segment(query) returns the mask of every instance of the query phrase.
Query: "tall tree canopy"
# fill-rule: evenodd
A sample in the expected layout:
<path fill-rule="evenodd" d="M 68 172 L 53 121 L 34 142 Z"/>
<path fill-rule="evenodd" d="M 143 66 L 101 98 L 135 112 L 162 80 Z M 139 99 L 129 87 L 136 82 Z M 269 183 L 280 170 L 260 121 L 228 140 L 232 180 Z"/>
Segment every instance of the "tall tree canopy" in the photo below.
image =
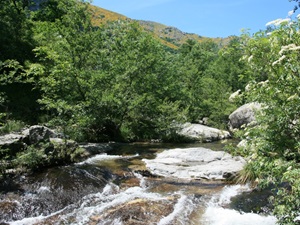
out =
<path fill-rule="evenodd" d="M 244 71 L 241 63 L 233 62 L 229 68 L 228 57 L 224 57 L 225 53 L 235 59 L 240 56 L 241 51 L 227 49 L 221 54 L 221 47 L 212 41 L 198 42 L 189 40 L 177 50 L 169 51 L 151 35 L 147 33 L 137 24 L 130 21 L 118 21 L 97 27 L 92 26 L 88 1 L 62 0 L 34 1 L 13 0 L 0 5 L 1 42 L 0 40 L 1 100 L 0 104 L 2 123 L 9 119 L 23 120 L 27 123 L 51 123 L 56 126 L 60 126 L 73 137 L 79 140 L 101 141 L 116 140 L 132 140 L 156 138 L 166 138 L 175 132 L 176 126 L 185 121 L 194 122 L 208 116 L 212 125 L 225 128 L 228 115 L 235 106 L 227 101 L 231 92 L 240 86 L 235 78 Z M 16 14 L 20 15 L 14 20 Z"/>

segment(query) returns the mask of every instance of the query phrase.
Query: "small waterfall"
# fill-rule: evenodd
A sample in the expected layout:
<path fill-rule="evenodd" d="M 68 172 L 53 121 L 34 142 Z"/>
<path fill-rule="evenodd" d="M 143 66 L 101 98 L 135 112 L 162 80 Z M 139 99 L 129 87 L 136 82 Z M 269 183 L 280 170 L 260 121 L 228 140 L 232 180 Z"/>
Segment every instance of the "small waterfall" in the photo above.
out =
<path fill-rule="evenodd" d="M 96 155 L 80 163 L 68 166 L 48 169 L 33 176 L 24 177 L 14 184 L 0 195 L 0 223 L 5 222 L 11 225 L 38 225 L 45 224 L 62 225 L 67 224 L 82 225 L 86 224 L 113 225 L 139 224 L 144 225 L 152 224 L 163 225 L 252 225 L 260 224 L 269 225 L 276 225 L 275 217 L 263 214 L 253 213 L 251 207 L 249 211 L 240 206 L 244 204 L 248 206 L 248 202 L 241 198 L 241 193 L 250 193 L 251 187 L 238 185 L 226 186 L 223 182 L 211 181 L 176 179 L 165 177 L 148 176 L 144 171 L 142 159 L 150 159 L 154 157 L 154 153 L 163 149 L 151 145 L 151 149 L 146 145 L 136 145 L 125 146 L 125 152 L 118 148 L 114 155 L 102 154 Z M 247 195 L 245 199 L 251 198 L 255 204 L 257 199 Z M 255 196 L 261 197 L 261 193 L 254 193 Z"/>
<path fill-rule="evenodd" d="M 188 224 L 190 214 L 192 213 L 195 207 L 194 196 L 192 195 L 187 195 L 183 192 L 165 193 L 150 192 L 146 179 L 139 174 L 135 174 L 140 181 L 140 186 L 136 186 L 123 189 L 113 183 L 109 183 L 103 188 L 101 192 L 86 195 L 79 201 L 77 203 L 71 204 L 62 209 L 50 214 L 46 216 L 38 216 L 21 219 L 10 223 L 10 225 L 18 225 L 51 224 L 72 224 L 81 225 L 88 224 L 109 225 L 113 224 L 118 225 L 124 225 L 135 220 L 138 221 L 144 221 L 143 224 L 147 224 L 147 221 L 154 221 L 150 224 L 168 225 L 169 224 L 183 225 Z M 47 192 L 49 191 L 47 187 L 40 187 L 39 192 Z"/>
<path fill-rule="evenodd" d="M 71 204 L 78 201 L 83 197 L 91 193 L 95 193 L 101 191 L 105 186 L 112 176 L 106 169 L 94 167 L 87 165 L 82 165 L 78 166 L 70 166 L 54 168 L 51 168 L 38 174 L 24 178 L 17 184 L 18 189 L 4 192 L 0 194 L 0 223 L 4 221 L 18 221 L 27 218 L 39 217 L 43 218 L 66 207 Z M 21 224 L 27 224 L 30 222 L 22 223 Z"/>
<path fill-rule="evenodd" d="M 174 209 L 172 213 L 167 216 L 162 218 L 158 223 L 158 225 L 168 225 L 173 223 L 173 221 L 178 221 L 180 225 L 181 224 L 186 224 L 187 219 L 188 217 L 192 212 L 194 208 L 195 207 L 191 198 L 185 195 L 182 195 L 174 207 Z"/>
<path fill-rule="evenodd" d="M 250 186 L 234 185 L 232 186 L 227 186 L 218 194 L 213 195 L 211 199 L 208 201 L 207 206 L 203 215 L 202 219 L 201 224 L 210 225 L 254 225 L 258 224 L 271 225 L 276 225 L 276 217 L 269 215 L 264 215 L 253 213 L 245 213 L 241 212 L 228 208 L 228 204 L 230 203 L 232 197 L 236 196 L 241 193 L 247 191 L 251 191 Z"/>

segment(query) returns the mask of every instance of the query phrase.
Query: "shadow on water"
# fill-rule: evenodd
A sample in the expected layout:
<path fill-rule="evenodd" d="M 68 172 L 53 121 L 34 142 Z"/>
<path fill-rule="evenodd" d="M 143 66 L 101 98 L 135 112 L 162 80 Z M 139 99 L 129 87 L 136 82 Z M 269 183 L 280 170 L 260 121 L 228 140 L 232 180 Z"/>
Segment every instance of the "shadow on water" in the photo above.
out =
<path fill-rule="evenodd" d="M 229 207 L 236 210 L 241 212 L 252 213 L 270 214 L 273 210 L 273 206 L 269 200 L 270 196 L 274 196 L 274 192 L 271 187 L 262 190 L 258 189 L 255 189 L 241 194 L 232 198 Z"/>
<path fill-rule="evenodd" d="M 227 140 L 220 141 L 205 143 L 151 143 L 147 142 L 143 143 L 139 142 L 134 143 L 126 144 L 117 143 L 112 150 L 109 151 L 109 154 L 116 155 L 134 155 L 139 154 L 141 158 L 150 159 L 155 158 L 155 153 L 165 150 L 169 149 L 180 148 L 189 148 L 200 147 L 207 148 L 212 150 L 219 151 L 224 150 L 225 146 L 229 144 L 237 145 L 238 141 L 238 140 L 233 139 L 229 139 Z"/>

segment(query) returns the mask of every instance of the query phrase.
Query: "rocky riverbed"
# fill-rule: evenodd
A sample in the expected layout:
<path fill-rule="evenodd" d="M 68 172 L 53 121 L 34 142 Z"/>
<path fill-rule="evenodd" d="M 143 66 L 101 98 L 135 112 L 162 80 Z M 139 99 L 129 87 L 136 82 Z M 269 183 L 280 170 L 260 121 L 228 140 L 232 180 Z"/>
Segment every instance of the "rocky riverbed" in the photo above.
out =
<path fill-rule="evenodd" d="M 199 147 L 197 148 L 188 148 L 182 149 L 178 148 L 174 149 L 166 150 L 158 154 L 155 159 L 146 160 L 146 159 L 142 160 L 146 163 L 146 167 L 154 174 L 159 175 L 166 177 L 171 177 L 185 179 L 196 179 L 219 180 L 232 180 L 237 176 L 238 172 L 242 170 L 246 162 L 242 157 L 234 157 L 227 153 L 223 151 L 213 151 L 206 148 Z"/>
<path fill-rule="evenodd" d="M 51 168 L 32 174 L 23 175 L 16 180 L 7 180 L 5 186 L 1 185 L 0 206 L 0 223 L 15 225 L 28 224 L 122 224 L 140 225 L 157 224 L 164 225 L 168 224 L 181 225 L 216 225 L 223 221 L 222 225 L 252 225 L 257 224 L 275 225 L 275 218 L 263 211 L 258 213 L 252 213 L 250 208 L 246 213 L 240 214 L 240 209 L 230 205 L 232 197 L 238 196 L 242 193 L 252 192 L 249 186 L 231 185 L 222 180 L 217 180 L 182 178 L 156 175 L 147 170 L 145 160 L 155 160 L 162 152 L 173 150 L 192 153 L 191 157 L 195 158 L 194 152 L 202 148 L 209 149 L 222 150 L 224 143 L 214 142 L 215 143 L 178 145 L 154 143 L 139 143 L 115 145 L 107 152 L 98 154 L 71 165 Z M 89 144 L 90 148 L 96 148 L 96 144 Z"/>

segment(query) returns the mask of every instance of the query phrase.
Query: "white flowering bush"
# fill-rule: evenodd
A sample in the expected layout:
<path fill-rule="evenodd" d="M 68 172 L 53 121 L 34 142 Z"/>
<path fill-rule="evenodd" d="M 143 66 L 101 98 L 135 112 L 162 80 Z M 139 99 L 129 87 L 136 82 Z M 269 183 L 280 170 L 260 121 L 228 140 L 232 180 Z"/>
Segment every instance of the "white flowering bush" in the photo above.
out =
<path fill-rule="evenodd" d="M 240 151 L 250 159 L 243 174 L 251 174 L 251 178 L 256 180 L 262 187 L 271 184 L 276 186 L 276 194 L 272 200 L 275 206 L 274 213 L 278 219 L 278 224 L 300 224 L 300 123 L 300 18 L 298 15 L 294 20 L 288 19 L 282 19 L 273 21 L 267 24 L 268 28 L 268 32 L 260 32 L 251 37 L 246 35 L 244 36 L 245 42 L 244 48 L 246 53 L 243 59 L 250 65 L 255 74 L 252 79 L 245 94 L 249 101 L 254 101 L 259 102 L 264 106 L 257 116 L 257 126 L 245 128 L 245 138 L 248 144 Z"/>

